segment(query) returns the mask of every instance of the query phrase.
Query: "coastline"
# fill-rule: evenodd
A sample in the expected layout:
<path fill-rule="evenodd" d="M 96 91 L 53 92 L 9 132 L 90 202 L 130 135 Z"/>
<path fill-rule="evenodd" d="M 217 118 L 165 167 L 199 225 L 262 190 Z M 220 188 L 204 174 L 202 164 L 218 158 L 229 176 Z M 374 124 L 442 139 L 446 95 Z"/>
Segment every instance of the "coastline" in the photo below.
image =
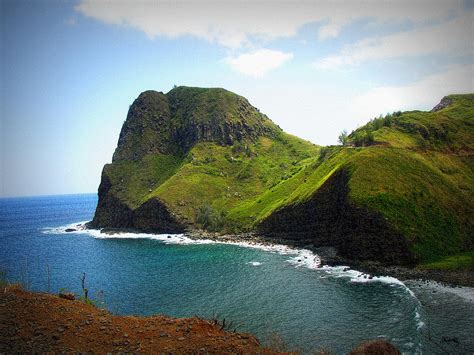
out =
<path fill-rule="evenodd" d="M 363 262 L 345 259 L 337 256 L 337 251 L 331 247 L 315 247 L 310 244 L 300 242 L 295 240 L 281 239 L 272 239 L 260 236 L 252 232 L 237 234 L 225 234 L 213 233 L 201 230 L 189 230 L 182 235 L 197 241 L 211 241 L 213 242 L 252 246 L 252 245 L 272 248 L 281 247 L 285 247 L 295 249 L 304 249 L 310 251 L 319 257 L 321 266 L 345 266 L 351 269 L 359 271 L 366 274 L 370 277 L 390 276 L 402 281 L 412 280 L 431 281 L 437 282 L 450 287 L 474 287 L 474 271 L 468 270 L 417 269 L 394 265 L 385 265 L 375 262 Z M 104 228 L 99 232 L 111 235 L 118 233 L 143 233 L 142 231 L 130 229 Z"/>

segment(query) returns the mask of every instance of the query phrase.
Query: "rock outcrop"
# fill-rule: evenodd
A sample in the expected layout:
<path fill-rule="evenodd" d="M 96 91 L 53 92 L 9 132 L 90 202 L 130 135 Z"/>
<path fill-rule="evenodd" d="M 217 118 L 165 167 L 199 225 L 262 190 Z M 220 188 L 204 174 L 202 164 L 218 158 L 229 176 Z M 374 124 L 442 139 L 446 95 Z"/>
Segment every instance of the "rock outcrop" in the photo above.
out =
<path fill-rule="evenodd" d="M 396 347 L 389 342 L 385 340 L 373 340 L 371 341 L 367 341 L 360 344 L 354 349 L 350 353 L 350 355 L 400 355 L 401 353 Z"/>
<path fill-rule="evenodd" d="M 278 210 L 265 219 L 258 227 L 258 232 L 272 238 L 287 240 L 304 245 L 311 245 L 315 247 L 335 247 L 341 257 L 351 260 L 364 261 L 370 260 L 392 265 L 414 265 L 414 257 L 410 251 L 409 245 L 404 237 L 393 229 L 381 215 L 361 207 L 354 206 L 348 199 L 348 190 L 349 173 L 344 169 L 340 169 L 333 174 L 318 190 L 311 198 L 304 202 L 286 206 Z"/>
<path fill-rule="evenodd" d="M 197 142 L 213 142 L 219 145 L 230 145 L 242 141 L 253 142 L 263 136 L 272 137 L 282 130 L 262 114 L 244 98 L 222 89 L 209 89 L 178 87 L 166 94 L 152 90 L 141 93 L 131 106 L 122 128 L 116 149 L 113 156 L 112 163 L 104 167 L 98 192 L 99 200 L 94 218 L 88 225 L 93 228 L 118 228 L 135 229 L 148 232 L 171 233 L 182 233 L 186 227 L 184 221 L 179 219 L 159 197 L 150 198 L 137 205 L 123 197 L 123 187 L 112 183 L 109 168 L 114 166 L 139 163 L 146 157 L 157 155 L 183 157 Z"/>
<path fill-rule="evenodd" d="M 447 96 L 445 97 L 443 97 L 441 101 L 430 111 L 432 112 L 436 112 L 441 110 L 447 107 L 453 103 L 453 99 Z"/>
<path fill-rule="evenodd" d="M 138 160 L 151 153 L 176 154 L 185 153 L 198 142 L 203 141 L 215 142 L 224 145 L 231 145 L 235 142 L 247 139 L 254 140 L 263 135 L 273 136 L 277 129 L 265 115 L 261 114 L 244 98 L 228 92 L 222 89 L 204 89 L 179 87 L 166 94 L 152 90 L 141 93 L 131 106 L 120 134 L 118 145 L 113 157 L 113 162 L 123 160 Z"/>
<path fill-rule="evenodd" d="M 134 229 L 146 232 L 175 233 L 181 233 L 185 230 L 185 226 L 175 218 L 174 214 L 161 202 L 156 197 L 148 200 L 135 209 L 130 208 L 127 204 L 111 192 L 111 184 L 107 175 L 103 173 L 98 195 L 99 195 L 98 205 L 93 219 L 88 226 L 94 228 L 103 228 L 101 227 L 128 229 Z"/>

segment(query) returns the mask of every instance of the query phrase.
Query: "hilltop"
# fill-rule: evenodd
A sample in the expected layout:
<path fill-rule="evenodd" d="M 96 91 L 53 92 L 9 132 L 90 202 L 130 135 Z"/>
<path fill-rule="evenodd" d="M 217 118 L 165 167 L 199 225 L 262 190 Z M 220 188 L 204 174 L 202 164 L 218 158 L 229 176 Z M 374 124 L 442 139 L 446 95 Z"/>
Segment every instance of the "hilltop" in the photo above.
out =
<path fill-rule="evenodd" d="M 99 193 L 99 203 L 92 225 L 99 227 L 134 228 L 147 231 L 168 232 L 180 232 L 186 229 L 198 227 L 213 231 L 237 231 L 250 230 L 250 225 L 228 218 L 230 211 L 241 206 L 243 202 L 252 201 L 267 190 L 294 175 L 305 165 L 304 161 L 316 155 L 319 148 L 311 143 L 285 133 L 269 119 L 242 97 L 223 89 L 210 89 L 178 87 L 165 94 L 153 91 L 147 91 L 141 94 L 131 106 L 122 130 L 112 163 L 104 167 Z"/>
<path fill-rule="evenodd" d="M 197 317 L 187 318 L 174 318 L 162 315 L 156 315 L 148 317 L 128 316 L 118 316 L 77 300 L 67 300 L 51 294 L 28 292 L 13 286 L 7 286 L 0 294 L 0 314 L 2 321 L 0 328 L 0 353 L 56 353 L 60 352 L 73 353 L 134 353 L 151 354 L 163 352 L 181 354 L 193 353 L 214 354 L 241 354 L 245 353 L 262 354 L 276 354 L 277 352 L 264 348 L 254 336 L 246 333 L 239 333 L 227 330 L 220 324 Z"/>
<path fill-rule="evenodd" d="M 286 133 L 242 97 L 223 89 L 178 87 L 165 94 L 154 91 L 143 92 L 131 106 L 122 130 L 112 163 L 104 166 L 99 192 L 99 202 L 91 226 L 97 228 L 123 228 L 162 233 L 180 232 L 200 229 L 220 233 L 254 232 L 271 239 L 313 248 L 330 246 L 336 248 L 339 257 L 345 260 L 376 261 L 385 265 L 418 265 L 425 268 L 472 269 L 473 265 L 474 167 L 474 95 L 452 95 L 445 98 L 430 112 L 415 111 L 399 112 L 375 119 L 350 134 L 343 146 L 321 147 Z"/>

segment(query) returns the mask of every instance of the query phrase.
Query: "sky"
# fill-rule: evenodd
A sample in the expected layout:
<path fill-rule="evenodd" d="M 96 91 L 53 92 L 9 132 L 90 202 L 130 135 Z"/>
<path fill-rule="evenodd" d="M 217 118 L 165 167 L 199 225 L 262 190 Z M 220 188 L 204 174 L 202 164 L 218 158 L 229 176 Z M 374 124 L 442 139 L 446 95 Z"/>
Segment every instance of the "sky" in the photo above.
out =
<path fill-rule="evenodd" d="M 0 80 L 1 84 L 0 129 L 0 197 L 97 192 L 103 165 L 110 162 L 130 104 L 143 91 L 150 89 L 167 92 L 175 85 L 225 88 L 243 96 L 286 131 L 321 145 L 337 144 L 337 137 L 343 129 L 351 131 L 376 116 L 398 110 L 430 110 L 446 94 L 474 92 L 473 72 L 474 58 L 474 1 L 259 1 L 108 1 L 90 0 L 68 1 L 21 1 L 0 0 Z"/>

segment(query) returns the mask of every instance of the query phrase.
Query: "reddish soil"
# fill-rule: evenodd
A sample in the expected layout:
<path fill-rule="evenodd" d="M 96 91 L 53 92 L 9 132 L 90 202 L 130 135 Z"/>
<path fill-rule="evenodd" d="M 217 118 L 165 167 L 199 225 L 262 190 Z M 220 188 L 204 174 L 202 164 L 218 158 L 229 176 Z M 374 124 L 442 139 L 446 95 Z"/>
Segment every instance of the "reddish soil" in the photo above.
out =
<path fill-rule="evenodd" d="M 361 344 L 351 351 L 349 355 L 399 355 L 402 353 L 390 343 L 384 340 L 374 340 L 372 341 L 368 341 Z"/>
<path fill-rule="evenodd" d="M 8 287 L 0 291 L 0 353 L 90 352 L 99 353 L 117 352 L 148 353 L 169 353 L 178 354 L 185 353 L 206 354 L 210 353 L 227 354 L 273 354 L 277 352 L 262 347 L 257 339 L 250 334 L 234 333 L 220 329 L 220 326 L 198 317 L 179 319 L 158 315 L 149 317 L 115 316 L 106 311 L 79 301 L 67 300 L 51 294 L 27 292 L 15 287 Z"/>

